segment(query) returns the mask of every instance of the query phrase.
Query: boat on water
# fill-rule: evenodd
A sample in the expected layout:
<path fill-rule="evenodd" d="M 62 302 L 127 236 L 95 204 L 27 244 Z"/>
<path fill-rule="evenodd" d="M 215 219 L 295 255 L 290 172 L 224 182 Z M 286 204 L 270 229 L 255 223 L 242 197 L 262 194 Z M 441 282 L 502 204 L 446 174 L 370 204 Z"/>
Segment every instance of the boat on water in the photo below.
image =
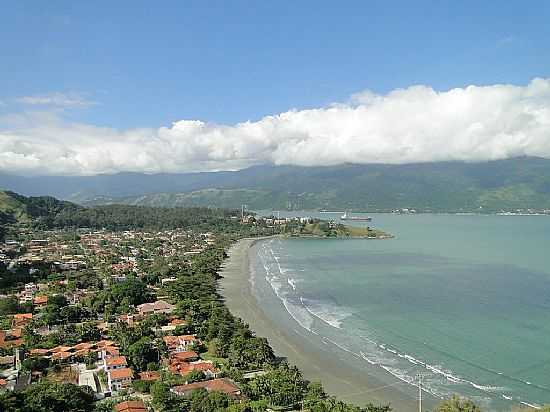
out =
<path fill-rule="evenodd" d="M 368 216 L 366 217 L 352 216 L 348 215 L 348 213 L 346 210 L 343 215 L 340 218 L 340 220 L 345 221 L 364 221 L 368 222 L 372 221 L 372 218 Z"/>

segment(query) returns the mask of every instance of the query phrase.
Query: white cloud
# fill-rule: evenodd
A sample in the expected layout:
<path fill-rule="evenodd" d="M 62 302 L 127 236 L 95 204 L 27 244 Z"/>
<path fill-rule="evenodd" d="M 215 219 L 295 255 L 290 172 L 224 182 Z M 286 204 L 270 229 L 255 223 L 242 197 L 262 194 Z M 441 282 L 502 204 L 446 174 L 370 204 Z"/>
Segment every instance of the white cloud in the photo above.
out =
<path fill-rule="evenodd" d="M 403 163 L 454 160 L 474 161 L 506 158 L 523 155 L 550 157 L 550 79 L 535 79 L 526 86 L 500 85 L 461 88 L 438 92 L 427 86 L 415 86 L 381 95 L 365 92 L 354 95 L 349 103 L 308 110 L 293 110 L 254 121 L 228 125 L 210 124 L 195 120 L 182 120 L 162 128 L 118 130 L 83 124 L 66 123 L 55 115 L 20 115 L 10 119 L 9 127 L 0 127 L 0 169 L 16 173 L 79 174 L 111 173 L 121 171 L 172 172 L 237 169 L 255 164 L 265 163 L 307 165 L 333 165 L 345 162 L 360 163 Z"/>
<path fill-rule="evenodd" d="M 97 104 L 97 103 L 87 99 L 80 95 L 75 93 L 52 93 L 41 95 L 26 96 L 15 99 L 19 104 L 30 105 L 51 106 L 67 108 L 81 107 L 88 107 Z"/>

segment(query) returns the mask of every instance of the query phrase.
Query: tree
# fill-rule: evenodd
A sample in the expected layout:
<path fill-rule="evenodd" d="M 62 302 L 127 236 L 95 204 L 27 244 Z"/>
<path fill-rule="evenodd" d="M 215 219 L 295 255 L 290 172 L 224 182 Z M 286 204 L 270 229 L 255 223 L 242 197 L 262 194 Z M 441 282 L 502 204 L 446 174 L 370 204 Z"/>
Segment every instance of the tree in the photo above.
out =
<path fill-rule="evenodd" d="M 192 370 L 192 371 L 187 374 L 186 374 L 184 378 L 187 383 L 191 383 L 205 380 L 206 378 L 205 374 L 201 371 L 197 370 Z"/>
<path fill-rule="evenodd" d="M 221 392 L 214 391 L 210 393 L 203 389 L 192 391 L 191 398 L 191 405 L 190 412 L 224 412 L 228 406 L 230 402 L 230 400 L 227 395 Z"/>
<path fill-rule="evenodd" d="M 15 392 L 4 395 L 0 398 L 0 410 L 7 412 L 18 412 L 22 411 L 43 412 L 89 412 L 93 411 L 94 395 L 89 387 L 81 387 L 71 384 L 67 384 L 53 383 L 45 381 L 28 386 L 23 392 Z"/>
<path fill-rule="evenodd" d="M 451 398 L 440 403 L 436 408 L 436 412 L 481 412 L 481 409 L 475 403 L 468 399 L 453 395 Z"/>
<path fill-rule="evenodd" d="M 50 360 L 48 358 L 42 357 L 29 357 L 31 358 L 24 359 L 22 363 L 22 368 L 27 371 L 43 371 L 48 368 L 50 364 Z"/>
<path fill-rule="evenodd" d="M 146 370 L 148 363 L 158 361 L 158 351 L 154 346 L 154 342 L 148 337 L 143 337 L 128 347 L 128 354 L 131 362 L 135 369 L 139 371 Z"/>
<path fill-rule="evenodd" d="M 140 380 L 136 380 L 132 382 L 132 387 L 137 391 L 143 393 L 148 393 L 153 382 L 152 381 Z"/>
<path fill-rule="evenodd" d="M 14 296 L 10 296 L 5 298 L 0 299 L 0 316 L 3 316 L 18 313 L 19 309 L 19 304 L 18 299 Z"/>
<path fill-rule="evenodd" d="M 150 295 L 145 284 L 140 280 L 132 276 L 122 282 L 115 284 L 111 291 L 114 302 L 119 302 L 121 306 L 138 305 L 147 301 L 150 299 Z"/>
<path fill-rule="evenodd" d="M 97 341 L 101 339 L 101 332 L 96 326 L 94 322 L 87 322 L 77 327 L 78 340 L 83 341 Z"/>
<path fill-rule="evenodd" d="M 150 389 L 150 393 L 152 397 L 152 402 L 155 408 L 161 411 L 166 412 L 180 412 L 183 410 L 188 410 L 189 401 L 184 398 L 174 394 L 170 391 L 170 387 L 166 384 L 160 381 L 157 381 L 151 385 Z"/>
<path fill-rule="evenodd" d="M 295 366 L 290 367 L 286 364 L 283 364 L 278 367 L 270 371 L 266 374 L 252 379 L 245 388 L 246 394 L 253 400 L 267 400 L 272 406 L 292 406 L 300 402 L 303 398 L 307 388 L 307 383 L 304 381 L 300 372 Z"/>

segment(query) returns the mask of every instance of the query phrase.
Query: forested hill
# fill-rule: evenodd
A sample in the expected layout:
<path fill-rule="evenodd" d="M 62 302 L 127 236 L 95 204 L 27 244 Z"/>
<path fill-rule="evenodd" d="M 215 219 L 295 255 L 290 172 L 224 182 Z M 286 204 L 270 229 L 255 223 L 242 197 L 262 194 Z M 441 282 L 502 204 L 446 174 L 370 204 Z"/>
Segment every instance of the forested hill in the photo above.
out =
<path fill-rule="evenodd" d="M 83 207 L 67 201 L 62 201 L 50 196 L 26 197 L 10 191 L 0 191 L 0 224 L 12 224 L 19 223 L 23 224 L 35 222 L 48 227 L 52 225 L 55 217 L 62 213 L 73 213 L 83 209 Z"/>
<path fill-rule="evenodd" d="M 24 177 L 0 175 L 0 186 L 26 194 L 50 194 L 86 205 L 112 204 L 116 203 L 149 206 L 209 206 L 231 208 L 240 208 L 241 204 L 247 204 L 250 209 L 304 209 L 329 208 L 363 210 L 386 210 L 406 207 L 426 211 L 491 211 L 533 208 L 538 209 L 550 209 L 550 159 L 522 157 L 513 159 L 474 163 L 456 162 L 445 162 L 401 165 L 345 165 L 325 167 L 255 166 L 241 171 L 179 174 L 154 174 L 124 173 L 113 175 L 78 177 Z"/>
<path fill-rule="evenodd" d="M 27 226 L 37 229 L 45 229 L 86 228 L 115 230 L 148 229 L 160 230 L 178 228 L 192 227 L 198 230 L 226 229 L 232 232 L 238 231 L 240 226 L 236 219 L 228 219 L 228 217 L 238 215 L 237 211 L 203 208 L 161 208 L 125 205 L 111 205 L 91 207 L 83 207 L 67 201 L 61 201 L 51 197 L 27 197 L 11 192 L 0 192 L 0 239 L 11 226 Z"/>

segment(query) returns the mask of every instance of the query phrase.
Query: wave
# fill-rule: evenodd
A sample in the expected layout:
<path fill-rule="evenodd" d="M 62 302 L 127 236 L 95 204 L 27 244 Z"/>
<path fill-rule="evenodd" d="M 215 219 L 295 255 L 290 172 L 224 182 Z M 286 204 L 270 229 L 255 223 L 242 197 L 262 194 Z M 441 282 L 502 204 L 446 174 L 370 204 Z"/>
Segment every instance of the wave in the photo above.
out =
<path fill-rule="evenodd" d="M 352 313 L 344 308 L 324 302 L 305 298 L 301 296 L 300 300 L 302 304 L 309 313 L 334 328 L 341 329 L 342 323 L 344 319 L 352 315 Z"/>
<path fill-rule="evenodd" d="M 524 401 L 520 401 L 520 403 L 529 407 L 536 409 L 541 409 L 541 406 L 537 404 L 529 403 Z"/>
<path fill-rule="evenodd" d="M 288 278 L 287 281 L 290 286 L 291 286 L 294 291 L 296 291 L 296 280 L 292 279 L 293 278 Z"/>

